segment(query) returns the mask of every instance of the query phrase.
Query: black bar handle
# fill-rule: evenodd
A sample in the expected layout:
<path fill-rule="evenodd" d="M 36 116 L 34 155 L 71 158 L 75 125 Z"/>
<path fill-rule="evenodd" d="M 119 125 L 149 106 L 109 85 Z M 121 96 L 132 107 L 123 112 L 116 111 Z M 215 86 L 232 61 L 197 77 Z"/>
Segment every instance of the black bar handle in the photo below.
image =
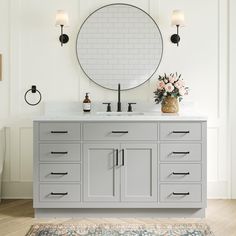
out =
<path fill-rule="evenodd" d="M 51 154 L 68 154 L 68 152 L 53 152 L 52 150 Z"/>
<path fill-rule="evenodd" d="M 107 105 L 107 110 L 105 111 L 110 112 L 111 112 L 111 103 L 109 102 L 105 103 L 103 103 L 101 104 Z"/>
<path fill-rule="evenodd" d="M 128 112 L 132 112 L 133 110 L 132 105 L 137 104 L 135 103 L 128 103 Z"/>
<path fill-rule="evenodd" d="M 112 131 L 113 134 L 127 134 L 129 132 L 127 131 Z"/>
<path fill-rule="evenodd" d="M 68 133 L 68 131 L 51 131 L 52 134 L 64 134 Z"/>
<path fill-rule="evenodd" d="M 172 133 L 177 134 L 187 134 L 191 132 L 189 131 L 172 131 Z"/>
<path fill-rule="evenodd" d="M 188 192 L 180 192 L 176 193 L 178 192 L 174 192 L 171 194 L 175 195 L 179 196 L 177 195 L 182 196 L 186 196 L 191 194 Z"/>
<path fill-rule="evenodd" d="M 188 151 L 186 152 L 172 152 L 172 154 L 183 154 L 186 155 L 191 153 Z"/>
<path fill-rule="evenodd" d="M 118 149 L 116 149 L 116 166 L 120 165 L 119 164 L 118 157 Z"/>
<path fill-rule="evenodd" d="M 63 196 L 68 195 L 68 192 L 62 193 L 57 193 L 51 192 L 50 194 L 54 196 Z"/>
<path fill-rule="evenodd" d="M 54 172 L 49 173 L 52 175 L 67 175 L 69 173 L 67 172 L 55 172 L 57 173 Z"/>
<path fill-rule="evenodd" d="M 122 166 L 124 166 L 124 149 L 122 149 Z"/>
<path fill-rule="evenodd" d="M 190 172 L 172 172 L 172 175 L 190 175 Z"/>

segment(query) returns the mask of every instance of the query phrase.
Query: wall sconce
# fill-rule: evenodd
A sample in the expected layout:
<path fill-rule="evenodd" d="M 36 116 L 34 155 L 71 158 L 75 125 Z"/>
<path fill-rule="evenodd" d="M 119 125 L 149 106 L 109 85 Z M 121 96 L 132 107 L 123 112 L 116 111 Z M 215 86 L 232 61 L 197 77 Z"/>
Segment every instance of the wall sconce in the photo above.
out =
<path fill-rule="evenodd" d="M 178 47 L 179 45 L 180 39 L 179 32 L 179 28 L 180 26 L 184 26 L 185 24 L 184 13 L 180 10 L 174 10 L 172 14 L 171 23 L 172 26 L 176 26 L 177 28 L 177 33 L 172 35 L 171 38 L 170 37 L 172 43 L 177 44 Z"/>
<path fill-rule="evenodd" d="M 63 10 L 58 10 L 56 14 L 56 26 L 60 26 L 61 28 L 61 34 L 59 38 L 60 43 L 61 41 L 61 46 L 69 41 L 69 37 L 68 35 L 63 33 L 63 28 L 64 26 L 68 26 L 69 21 L 67 12 Z"/>

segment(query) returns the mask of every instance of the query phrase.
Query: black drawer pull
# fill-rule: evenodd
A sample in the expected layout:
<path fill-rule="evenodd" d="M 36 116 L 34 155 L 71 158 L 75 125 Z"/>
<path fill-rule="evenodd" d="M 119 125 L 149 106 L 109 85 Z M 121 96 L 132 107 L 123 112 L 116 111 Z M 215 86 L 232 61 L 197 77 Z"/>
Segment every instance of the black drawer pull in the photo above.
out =
<path fill-rule="evenodd" d="M 116 166 L 120 165 L 119 164 L 118 155 L 118 149 L 116 149 Z"/>
<path fill-rule="evenodd" d="M 174 192 L 171 194 L 179 196 L 186 196 L 191 194 L 188 192 Z"/>
<path fill-rule="evenodd" d="M 55 172 L 57 173 L 54 172 L 49 173 L 52 175 L 68 175 L 68 172 Z"/>
<path fill-rule="evenodd" d="M 125 165 L 124 160 L 124 149 L 122 149 L 122 166 L 124 166 Z"/>
<path fill-rule="evenodd" d="M 172 172 L 172 175 L 190 175 L 190 172 L 181 172 L 183 173 L 179 172 Z"/>
<path fill-rule="evenodd" d="M 191 132 L 189 131 L 172 131 L 172 133 L 177 134 L 187 134 Z"/>
<path fill-rule="evenodd" d="M 51 154 L 68 154 L 68 152 L 51 152 Z"/>
<path fill-rule="evenodd" d="M 181 155 L 185 155 L 190 154 L 189 150 L 188 152 L 172 152 L 172 154 Z"/>
<path fill-rule="evenodd" d="M 112 131 L 113 134 L 127 134 L 129 132 L 127 131 Z"/>
<path fill-rule="evenodd" d="M 51 192 L 50 194 L 54 196 L 63 196 L 68 195 L 68 192 L 62 193 L 57 193 Z"/>
<path fill-rule="evenodd" d="M 68 133 L 68 131 L 51 131 L 52 134 L 64 134 Z"/>

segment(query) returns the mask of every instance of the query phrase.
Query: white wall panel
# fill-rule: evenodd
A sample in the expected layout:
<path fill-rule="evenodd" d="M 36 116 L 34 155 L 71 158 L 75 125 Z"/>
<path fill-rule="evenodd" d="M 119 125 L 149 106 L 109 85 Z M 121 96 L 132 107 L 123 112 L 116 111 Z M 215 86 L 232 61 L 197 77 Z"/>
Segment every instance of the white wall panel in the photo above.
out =
<path fill-rule="evenodd" d="M 208 131 L 208 144 L 207 155 L 208 159 L 207 161 L 207 165 L 208 181 L 209 181 L 213 182 L 218 180 L 219 174 L 219 170 L 218 166 L 219 162 L 219 136 L 218 129 L 216 128 L 209 128 Z"/>
<path fill-rule="evenodd" d="M 33 172 L 32 174 L 33 166 L 33 132 L 32 128 L 28 128 L 22 127 L 20 129 L 20 152 L 19 151 L 20 157 L 20 180 L 24 182 L 31 181 L 32 181 Z"/>
<path fill-rule="evenodd" d="M 230 32 L 229 37 L 230 35 L 229 42 L 229 95 L 229 102 L 230 100 L 229 109 L 229 129 L 231 140 L 230 146 L 229 146 L 232 159 L 231 162 L 231 166 L 232 180 L 231 184 L 232 190 L 232 197 L 236 199 L 236 134 L 236 108 L 235 90 L 236 86 L 235 74 L 236 52 L 236 31 L 235 27 L 236 17 L 235 10 L 236 12 L 236 1 L 232 0 L 229 0 L 230 5 L 229 6 L 230 12 L 229 17 L 229 21 L 230 25 L 229 26 Z"/>

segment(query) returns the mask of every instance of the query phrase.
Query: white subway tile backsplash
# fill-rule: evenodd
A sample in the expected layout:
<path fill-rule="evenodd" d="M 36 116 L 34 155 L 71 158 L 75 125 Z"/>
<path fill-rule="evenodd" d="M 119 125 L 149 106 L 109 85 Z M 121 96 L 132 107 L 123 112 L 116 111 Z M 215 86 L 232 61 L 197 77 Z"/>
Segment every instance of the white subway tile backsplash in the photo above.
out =
<path fill-rule="evenodd" d="M 122 86 L 130 84 L 130 80 L 144 82 L 155 70 L 159 62 L 162 51 L 162 39 L 159 30 L 152 21 L 153 20 L 143 12 L 138 9 L 131 7 L 118 6 L 116 7 L 105 7 L 96 12 L 85 23 L 87 27 L 82 27 L 78 39 L 78 49 L 79 60 L 83 68 L 90 78 L 94 79 L 99 82 L 99 84 L 116 83 L 116 79 L 122 82 Z"/>

